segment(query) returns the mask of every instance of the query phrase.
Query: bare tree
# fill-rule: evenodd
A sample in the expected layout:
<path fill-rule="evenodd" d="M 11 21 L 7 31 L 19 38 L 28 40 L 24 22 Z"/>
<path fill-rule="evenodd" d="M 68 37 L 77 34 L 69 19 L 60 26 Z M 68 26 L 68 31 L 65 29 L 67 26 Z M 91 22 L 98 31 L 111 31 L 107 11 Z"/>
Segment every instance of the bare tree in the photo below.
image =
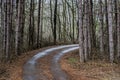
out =
<path fill-rule="evenodd" d="M 37 27 L 38 25 L 37 29 L 38 27 L 37 34 L 37 46 L 38 48 L 40 44 L 41 47 L 40 40 L 40 31 L 41 27 L 40 29 L 41 25 L 40 23 L 41 23 L 40 19 L 41 21 L 41 16 L 40 18 L 41 12 L 41 0 L 39 0 L 38 9 L 38 23 Z"/>
<path fill-rule="evenodd" d="M 84 11 L 85 9 L 84 14 L 85 12 L 84 17 L 84 27 L 83 30 L 84 28 L 83 34 L 84 32 L 84 49 L 85 61 L 89 60 L 88 59 L 88 25 L 86 24 L 89 24 L 88 20 L 87 16 L 88 18 L 88 8 L 89 10 L 88 5 L 88 0 L 84 0 L 84 5 L 85 5 L 84 9 L 85 7 Z"/>
<path fill-rule="evenodd" d="M 103 5 L 102 0 L 99 0 L 100 10 L 99 14 L 100 26 L 100 50 L 101 56 L 103 54 L 104 50 L 103 37 L 103 12 L 102 3 Z"/>
<path fill-rule="evenodd" d="M 35 36 L 35 32 L 34 28 L 35 30 L 34 25 L 34 8 L 35 8 L 34 4 L 34 0 L 30 0 L 30 9 L 29 22 L 30 20 L 29 25 L 29 49 L 32 49 L 34 44 Z"/>
<path fill-rule="evenodd" d="M 83 41 L 84 43 L 83 38 L 83 28 L 82 21 L 83 23 L 82 14 L 83 16 L 82 10 L 83 6 L 82 8 L 82 0 L 78 0 L 78 7 L 79 15 L 78 13 L 79 17 L 79 52 L 80 58 L 80 62 L 84 62 L 84 54 Z"/>
<path fill-rule="evenodd" d="M 106 44 L 104 45 L 106 45 L 107 53 L 109 52 L 109 41 L 108 43 L 109 39 L 109 33 L 108 20 L 108 4 L 107 0 L 105 0 L 105 20 L 106 26 L 105 30 L 106 34 L 106 40 L 105 38 L 106 42 L 105 40 Z"/>
<path fill-rule="evenodd" d="M 110 58 L 110 62 L 113 62 L 114 60 L 114 47 L 113 34 L 113 24 L 111 23 L 113 23 L 112 19 L 113 21 L 112 16 L 112 0 L 109 0 L 108 3 L 108 19 L 109 23 L 108 21 L 109 31 L 109 48 Z"/>
<path fill-rule="evenodd" d="M 54 30 L 53 31 L 54 35 L 53 33 L 54 39 L 54 44 L 56 44 L 57 34 L 56 35 L 56 30 L 57 18 L 57 6 L 58 0 L 55 0 L 55 4 L 54 15 Z"/>
<path fill-rule="evenodd" d="M 22 44 L 23 40 L 23 36 L 24 22 L 23 24 L 24 18 L 24 11 L 23 13 L 24 9 L 24 0 L 19 0 L 18 3 L 18 10 L 16 11 L 19 11 L 15 13 L 17 13 L 17 19 L 16 30 L 15 43 L 15 53 L 16 55 L 20 55 L 21 51 L 23 44 L 22 46 L 23 42 Z"/>
<path fill-rule="evenodd" d="M 6 49 L 5 50 L 6 60 L 9 60 L 10 58 L 10 42 L 11 32 L 10 34 L 11 30 L 10 32 L 11 28 L 11 22 L 10 18 L 11 14 L 10 11 L 11 13 L 10 9 L 11 11 L 11 0 L 7 0 L 6 3 L 6 18 L 7 20 L 5 24 L 6 24 L 5 28 L 6 26 Z"/>
<path fill-rule="evenodd" d="M 117 15 L 118 13 L 117 22 L 117 56 L 120 57 L 120 4 L 119 6 L 120 1 L 117 1 Z"/>

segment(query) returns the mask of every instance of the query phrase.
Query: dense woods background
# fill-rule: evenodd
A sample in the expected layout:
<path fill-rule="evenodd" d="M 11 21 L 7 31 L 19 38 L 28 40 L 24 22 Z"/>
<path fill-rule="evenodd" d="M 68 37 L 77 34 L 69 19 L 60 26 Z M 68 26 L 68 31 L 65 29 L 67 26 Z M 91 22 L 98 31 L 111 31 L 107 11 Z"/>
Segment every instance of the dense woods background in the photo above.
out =
<path fill-rule="evenodd" d="M 96 51 L 98 56 L 102 61 L 104 58 L 109 59 L 110 62 L 116 62 L 120 57 L 120 1 L 118 0 L 82 0 L 84 1 L 79 0 L 78 4 L 79 10 L 78 9 L 79 13 L 79 34 L 80 50 L 79 48 L 80 54 L 80 60 L 81 62 L 88 61 L 93 55 L 95 51 L 96 54 Z M 105 57 L 107 54 L 107 58 Z"/>
<path fill-rule="evenodd" d="M 0 0 L 0 60 L 3 61 L 9 61 L 15 57 L 19 56 L 20 55 L 24 52 L 30 50 L 36 49 L 44 46 L 60 44 L 65 43 L 63 44 L 70 43 L 78 43 L 79 41 L 80 49 L 80 61 L 83 62 L 93 58 L 96 53 L 98 55 L 100 59 L 103 59 L 107 54 L 107 58 L 111 61 L 109 62 L 113 62 L 120 59 L 120 0 Z"/>
<path fill-rule="evenodd" d="M 22 53 L 26 51 L 31 50 L 45 46 L 56 44 L 73 42 L 77 41 L 78 33 L 77 20 L 77 10 L 76 1 L 58 0 L 60 1 L 54 0 L 0 0 L 0 43 L 0 59 L 2 60 L 6 60 L 8 61 L 16 56 L 18 56 Z"/>

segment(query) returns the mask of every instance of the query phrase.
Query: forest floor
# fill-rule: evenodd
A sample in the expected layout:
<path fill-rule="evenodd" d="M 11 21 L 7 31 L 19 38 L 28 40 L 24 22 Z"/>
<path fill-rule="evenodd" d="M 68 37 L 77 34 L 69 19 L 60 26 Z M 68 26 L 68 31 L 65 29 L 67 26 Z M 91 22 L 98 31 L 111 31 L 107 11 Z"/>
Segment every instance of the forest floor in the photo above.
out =
<path fill-rule="evenodd" d="M 72 52 L 68 54 L 64 55 L 64 58 L 63 56 L 60 62 L 62 70 L 66 72 L 64 73 L 67 73 L 70 78 L 68 79 L 73 80 L 120 80 L 120 67 L 119 67 L 120 65 L 116 64 L 112 64 L 106 61 L 102 60 L 91 61 L 84 63 L 80 63 L 79 60 L 79 55 L 77 51 L 73 51 L 75 52 Z M 14 59 L 12 63 L 10 63 L 6 66 L 5 64 L 1 64 L 0 67 L 0 80 L 24 80 L 22 79 L 23 75 L 23 67 L 26 62 L 33 56 L 37 53 L 46 49 L 50 48 L 52 47 L 46 47 L 48 48 L 44 48 L 28 52 L 16 59 Z M 42 65 L 38 65 L 39 67 L 40 68 L 44 70 L 43 72 L 44 76 L 45 74 L 49 80 L 53 80 L 53 77 L 51 72 L 50 71 L 50 59 L 52 59 L 52 58 L 56 53 L 55 51 L 54 53 L 49 55 L 50 56 L 45 56 L 45 57 L 40 59 L 39 62 L 42 62 Z M 58 51 L 60 51 L 59 49 Z"/>
<path fill-rule="evenodd" d="M 62 68 L 69 76 L 71 80 L 120 80 L 120 64 L 114 64 L 116 63 L 112 64 L 110 63 L 105 60 L 101 60 L 89 61 L 85 63 L 80 63 L 79 61 L 78 52 L 74 52 L 74 53 L 67 54 L 62 58 L 60 63 Z"/>

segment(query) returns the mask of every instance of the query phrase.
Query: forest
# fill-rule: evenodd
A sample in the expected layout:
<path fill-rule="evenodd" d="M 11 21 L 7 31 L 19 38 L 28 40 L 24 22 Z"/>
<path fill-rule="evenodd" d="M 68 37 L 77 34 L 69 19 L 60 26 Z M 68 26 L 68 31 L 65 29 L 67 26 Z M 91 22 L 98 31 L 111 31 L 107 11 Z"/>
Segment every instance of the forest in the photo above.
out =
<path fill-rule="evenodd" d="M 0 65 L 0 80 L 55 80 L 119 80 L 120 78 L 120 69 L 117 74 L 115 69 L 119 69 L 120 62 L 120 0 L 0 0 Z M 36 59 L 34 60 L 39 62 L 41 61 L 44 62 L 46 60 L 50 61 L 48 57 L 54 61 L 54 57 L 57 52 L 61 54 L 65 52 L 69 52 L 72 54 L 66 54 L 66 58 L 65 55 L 64 55 L 60 62 L 61 63 L 61 67 L 64 68 L 63 62 L 66 66 L 70 62 L 69 61 L 73 63 L 74 67 L 75 66 L 80 68 L 75 71 L 78 71 L 79 77 L 77 78 L 75 74 L 73 75 L 71 70 L 70 69 L 71 73 L 68 74 L 69 70 L 65 70 L 66 74 L 70 76 L 75 76 L 69 78 L 71 79 L 67 79 L 63 76 L 66 79 L 61 79 L 57 78 L 53 79 L 52 78 L 55 77 L 54 73 L 58 74 L 51 69 L 52 74 L 48 73 L 49 77 L 46 73 L 47 78 L 49 79 L 41 79 L 33 78 L 35 79 L 30 79 L 26 77 L 25 78 L 21 79 L 17 78 L 10 78 L 12 73 L 13 68 L 8 68 L 14 65 L 16 70 L 19 64 L 20 64 L 19 69 L 20 69 L 21 74 L 22 76 L 22 72 L 26 76 L 28 75 L 22 70 L 23 65 L 26 65 L 30 58 L 41 51 L 40 52 L 42 51 L 47 55 L 47 53 L 52 53 L 49 55 L 44 57 L 40 59 L 40 57 L 38 54 L 40 61 Z M 81 73 L 80 73 L 81 69 L 81 65 L 89 67 L 91 65 L 86 65 L 90 63 L 88 62 L 92 62 L 90 64 L 95 63 L 94 65 L 98 65 L 98 63 L 102 63 L 99 65 L 109 65 L 111 66 L 106 66 L 111 69 L 112 66 L 113 71 L 118 75 L 117 78 L 113 79 L 100 79 L 96 79 L 82 78 L 80 77 Z M 9 74 L 9 79 L 8 78 L 2 79 L 4 75 Z M 47 52 L 44 51 L 44 49 L 48 49 L 52 48 L 54 49 Z M 63 49 L 58 47 L 58 49 L 57 50 L 57 46 L 63 46 Z M 44 68 L 40 67 L 41 71 Z M 76 51 L 72 51 L 76 49 L 78 49 Z M 46 66 L 50 66 L 47 63 Z M 66 59 L 68 62 L 65 63 Z M 53 66 L 56 64 L 58 63 L 54 63 Z M 66 47 L 62 45 L 67 45 Z M 56 49 L 55 49 L 52 47 L 56 47 Z M 20 74 L 16 72 L 15 74 Z M 73 46 L 75 49 L 72 49 Z M 51 77 L 50 76 L 51 74 L 53 76 Z M 66 50 L 68 49 L 69 51 Z"/>
<path fill-rule="evenodd" d="M 26 0 L 5 0 L 1 0 L 1 24 L 0 28 L 1 32 L 0 39 L 1 47 L 0 48 L 2 55 L 1 53 L 1 58 L 7 60 L 11 59 L 14 56 L 18 56 L 22 53 L 26 51 L 36 49 L 41 47 L 45 45 L 56 44 L 67 42 L 67 43 L 72 42 L 70 43 L 77 41 L 78 34 L 77 19 L 77 9 L 76 2 L 74 1 L 70 1 L 66 3 L 67 2 L 63 0 L 61 1 L 55 1 L 49 0 L 51 1 L 39 0 L 30 0 L 32 1 Z"/>

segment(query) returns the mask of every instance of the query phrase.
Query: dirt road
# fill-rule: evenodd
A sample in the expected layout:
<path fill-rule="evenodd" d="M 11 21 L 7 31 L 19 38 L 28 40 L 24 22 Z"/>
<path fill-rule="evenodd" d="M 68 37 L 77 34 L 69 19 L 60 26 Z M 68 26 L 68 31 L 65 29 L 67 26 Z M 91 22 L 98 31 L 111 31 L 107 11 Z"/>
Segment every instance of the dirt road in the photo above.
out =
<path fill-rule="evenodd" d="M 40 52 L 34 56 L 28 61 L 26 63 L 24 66 L 23 71 L 23 80 L 69 80 L 69 79 L 67 75 L 63 70 L 62 72 L 59 62 L 60 59 L 65 53 L 78 49 L 78 45 L 76 44 L 72 45 L 70 45 L 60 46 L 48 49 L 41 52 Z"/>

